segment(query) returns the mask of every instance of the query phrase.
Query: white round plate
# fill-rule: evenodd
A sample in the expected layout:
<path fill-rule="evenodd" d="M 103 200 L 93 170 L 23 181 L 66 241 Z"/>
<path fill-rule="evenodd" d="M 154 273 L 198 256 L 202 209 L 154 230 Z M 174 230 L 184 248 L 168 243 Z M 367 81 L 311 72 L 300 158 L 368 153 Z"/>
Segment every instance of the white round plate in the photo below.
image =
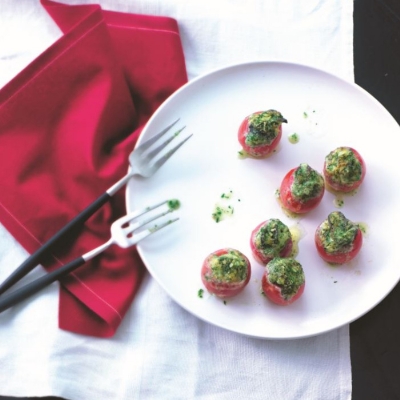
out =
<path fill-rule="evenodd" d="M 231 66 L 194 79 L 172 95 L 156 112 L 143 130 L 139 143 L 157 133 L 179 117 L 177 127 L 186 126 L 180 137 L 193 133 L 193 137 L 150 179 L 132 178 L 127 187 L 127 210 L 150 205 L 164 199 L 178 198 L 182 206 L 175 214 L 180 220 L 143 241 L 137 248 L 150 273 L 176 302 L 196 316 L 217 326 L 242 334 L 260 338 L 281 339 L 299 338 L 320 334 L 339 327 L 360 317 L 381 301 L 398 282 L 400 275 L 397 229 L 400 225 L 400 198 L 398 166 L 399 160 L 398 152 L 399 126 L 383 106 L 361 88 L 323 71 L 303 65 L 281 62 L 257 62 Z M 338 209 L 335 204 L 335 196 L 327 191 L 318 208 L 299 218 L 289 218 L 280 207 L 274 194 L 287 171 L 303 162 L 322 172 L 325 155 L 338 146 L 352 146 L 360 152 L 367 164 L 366 180 L 354 196 L 344 197 L 344 206 Z M 297 258 L 303 266 L 307 278 L 304 295 L 292 305 L 284 307 L 273 304 L 261 294 L 260 283 L 264 268 L 252 258 L 249 243 L 250 233 L 256 225 L 269 218 L 279 218 L 290 227 L 297 227 L 302 233 Z M 198 296 L 199 289 L 204 289 L 200 276 L 201 264 L 208 254 L 223 247 L 235 248 L 247 255 L 252 264 L 252 278 L 242 293 L 226 302 L 204 291 L 203 299 Z M 346 265 L 333 267 L 322 261 L 317 254 L 314 242 L 314 233 L 317 226 L 334 210 L 342 211 L 350 220 L 368 225 L 363 247 L 355 260 Z M 237 130 L 242 120 L 250 113 L 267 109 L 278 109 L 289 122 L 283 125 L 283 135 L 278 151 L 269 158 L 260 160 L 238 157 L 240 146 L 237 139 Z M 216 205 L 234 208 L 234 214 L 217 223 L 211 218 Z M 289 143 L 288 136 L 294 133 L 300 135 L 298 144 Z M 221 194 L 232 192 L 230 199 L 222 199 Z"/>

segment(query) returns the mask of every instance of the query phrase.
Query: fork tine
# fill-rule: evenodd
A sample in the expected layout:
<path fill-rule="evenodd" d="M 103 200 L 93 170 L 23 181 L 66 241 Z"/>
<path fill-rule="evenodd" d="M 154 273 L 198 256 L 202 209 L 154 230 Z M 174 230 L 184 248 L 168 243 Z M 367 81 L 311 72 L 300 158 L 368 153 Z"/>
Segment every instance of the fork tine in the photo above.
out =
<path fill-rule="evenodd" d="M 178 149 L 188 140 L 194 135 L 192 134 L 189 135 L 189 136 L 182 141 L 176 146 L 172 149 L 170 150 L 163 156 L 155 162 L 152 166 L 153 173 L 159 169 Z"/>
<path fill-rule="evenodd" d="M 137 147 L 135 150 L 137 152 L 146 150 L 152 145 L 160 138 L 173 126 L 181 119 L 179 117 L 177 120 L 172 123 L 164 129 L 162 131 L 151 138 Z"/>
<path fill-rule="evenodd" d="M 143 239 L 156 232 L 173 223 L 179 220 L 179 218 L 174 218 L 176 219 L 169 220 L 159 225 L 155 225 L 154 227 L 150 228 L 138 233 L 138 234 L 134 236 L 134 240 L 131 244 L 131 245 L 135 245 Z"/>
<path fill-rule="evenodd" d="M 147 224 L 172 212 L 174 210 L 170 209 L 168 210 L 163 212 L 149 218 L 143 221 L 138 222 L 134 224 L 129 225 L 128 227 L 123 229 L 123 230 L 127 235 L 131 233 L 137 229 Z"/>
<path fill-rule="evenodd" d="M 161 206 L 168 203 L 170 200 L 166 200 L 152 206 L 146 207 L 145 208 L 134 211 L 122 217 L 118 220 L 121 226 L 129 222 L 135 218 L 140 216 Z"/>
<path fill-rule="evenodd" d="M 183 127 L 177 131 L 170 137 L 156 148 L 149 153 L 147 155 L 148 158 L 151 159 L 155 156 L 162 150 L 175 138 L 185 129 L 185 126 Z"/>

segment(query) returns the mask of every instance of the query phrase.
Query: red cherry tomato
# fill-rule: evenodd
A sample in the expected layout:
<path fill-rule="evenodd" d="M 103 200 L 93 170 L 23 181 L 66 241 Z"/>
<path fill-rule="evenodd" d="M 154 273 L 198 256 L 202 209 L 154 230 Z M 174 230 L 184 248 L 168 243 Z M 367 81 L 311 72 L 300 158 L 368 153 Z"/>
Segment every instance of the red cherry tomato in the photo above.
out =
<path fill-rule="evenodd" d="M 363 238 L 362 232 L 358 226 L 345 218 L 341 212 L 332 212 L 328 218 L 333 214 L 339 215 L 340 218 L 344 221 L 341 226 L 337 224 L 328 222 L 328 220 L 322 222 L 315 232 L 315 242 L 318 253 L 322 259 L 331 264 L 343 264 L 348 262 L 355 258 L 362 248 Z M 344 240 L 345 235 L 347 235 L 348 239 Z M 343 231 L 335 231 L 336 230 L 340 229 Z"/>
<path fill-rule="evenodd" d="M 345 193 L 353 191 L 359 187 L 364 180 L 366 172 L 366 165 L 364 160 L 358 151 L 350 147 L 338 147 L 338 148 L 329 153 L 325 159 L 323 171 L 324 177 L 328 187 L 340 192 L 345 192 Z M 353 173 L 355 168 L 357 169 L 357 174 Z"/>
<path fill-rule="evenodd" d="M 251 275 L 251 266 L 249 260 L 244 254 L 237 250 L 229 248 L 224 248 L 211 253 L 206 258 L 203 263 L 201 271 L 201 278 L 204 285 L 209 292 L 212 293 L 221 298 L 226 298 L 235 296 L 241 292 L 249 282 Z"/>
<path fill-rule="evenodd" d="M 282 122 L 288 122 L 282 116 L 281 114 L 274 110 L 269 110 L 267 111 L 259 111 L 251 114 L 244 119 L 240 125 L 238 131 L 238 139 L 244 151 L 252 157 L 261 158 L 265 157 L 269 155 L 275 150 L 279 143 L 281 139 L 282 135 Z M 252 126 L 251 121 L 254 116 L 270 112 L 275 114 L 277 119 L 277 126 L 273 127 L 275 138 L 271 142 L 262 144 L 252 144 L 247 142 L 246 140 L 251 131 Z"/>
<path fill-rule="evenodd" d="M 292 258 L 275 258 L 266 265 L 265 271 L 261 283 L 263 292 L 269 300 L 276 304 L 285 306 L 293 303 L 301 297 L 305 288 L 305 276 L 301 264 Z M 281 283 L 277 283 L 278 280 Z"/>
<path fill-rule="evenodd" d="M 325 191 L 325 188 L 322 176 L 320 178 L 319 186 L 321 187 L 316 192 L 314 197 L 303 199 L 296 196 L 293 190 L 295 182 L 295 176 L 296 172 L 301 166 L 291 169 L 285 176 L 281 183 L 279 196 L 282 206 L 286 209 L 294 213 L 299 214 L 306 213 L 318 206 L 322 199 Z M 316 174 L 321 175 L 314 170 L 313 170 Z"/>
<path fill-rule="evenodd" d="M 250 247 L 254 258 L 261 264 L 265 265 L 275 257 L 287 257 L 291 254 L 293 246 L 293 241 L 289 229 L 280 221 L 276 219 L 270 219 L 261 223 L 252 231 L 250 239 Z M 259 236 L 264 229 L 265 234 L 260 238 Z M 271 233 L 271 229 L 275 230 Z"/>

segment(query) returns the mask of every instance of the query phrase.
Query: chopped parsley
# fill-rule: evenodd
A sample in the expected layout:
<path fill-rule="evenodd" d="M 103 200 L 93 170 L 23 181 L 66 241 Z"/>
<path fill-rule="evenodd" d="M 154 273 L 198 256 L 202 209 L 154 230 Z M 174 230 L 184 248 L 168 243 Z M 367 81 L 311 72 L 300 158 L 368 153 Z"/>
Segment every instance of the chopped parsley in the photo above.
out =
<path fill-rule="evenodd" d="M 257 113 L 255 113 L 248 117 L 248 132 L 245 139 L 246 144 L 251 147 L 256 147 L 271 144 L 273 140 L 277 137 L 279 133 L 279 129 L 282 123 L 287 121 L 282 115 L 281 113 L 275 110 L 270 110 Z"/>
<path fill-rule="evenodd" d="M 224 216 L 227 215 L 233 215 L 234 211 L 234 208 L 230 205 L 226 206 L 228 207 L 223 207 L 218 205 L 215 208 L 213 213 L 212 214 L 212 218 L 218 223 L 223 220 Z"/>
<path fill-rule="evenodd" d="M 305 281 L 305 277 L 303 269 L 300 263 L 293 258 L 279 258 L 277 257 L 270 261 L 267 266 L 268 270 L 268 278 L 269 282 L 278 286 L 281 288 L 281 294 L 284 299 L 288 300 L 296 294 Z"/>
<path fill-rule="evenodd" d="M 288 138 L 290 143 L 295 144 L 299 142 L 299 135 L 296 133 L 290 134 Z"/>
<path fill-rule="evenodd" d="M 224 205 L 218 204 L 217 203 L 212 214 L 212 219 L 213 217 L 214 221 L 218 223 L 223 220 L 225 216 L 230 216 L 234 214 L 234 208 L 229 202 L 233 195 L 233 190 L 228 190 L 230 191 L 224 192 L 219 196 L 222 200 L 226 201 Z"/>
<path fill-rule="evenodd" d="M 334 202 L 334 204 L 337 205 L 335 206 L 339 208 L 343 207 L 344 203 L 344 200 L 340 198 L 336 198 Z"/>
<path fill-rule="evenodd" d="M 221 198 L 224 199 L 230 199 L 232 197 L 232 193 L 233 193 L 231 189 L 228 193 L 222 193 Z"/>
<path fill-rule="evenodd" d="M 180 208 L 180 201 L 176 199 L 172 199 L 167 202 L 167 204 L 170 210 L 174 211 Z"/>
<path fill-rule="evenodd" d="M 203 298 L 204 290 L 203 289 L 199 289 L 198 292 L 198 296 L 199 298 Z"/>
<path fill-rule="evenodd" d="M 307 164 L 303 163 L 295 170 L 294 175 L 294 180 L 291 189 L 293 196 L 301 202 L 306 202 L 311 199 L 318 197 L 324 189 L 324 180 L 321 174 L 312 168 Z"/>

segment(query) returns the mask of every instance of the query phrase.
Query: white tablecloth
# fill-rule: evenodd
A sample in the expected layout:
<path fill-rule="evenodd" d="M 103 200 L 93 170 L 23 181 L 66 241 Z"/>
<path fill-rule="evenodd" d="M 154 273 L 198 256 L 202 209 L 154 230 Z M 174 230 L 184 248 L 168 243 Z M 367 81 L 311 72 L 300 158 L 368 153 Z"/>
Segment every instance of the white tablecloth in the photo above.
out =
<path fill-rule="evenodd" d="M 136 299 L 116 335 L 110 339 L 98 339 L 62 331 L 57 327 L 58 287 L 56 283 L 14 310 L 0 314 L 0 395 L 23 396 L 39 396 L 54 395 L 73 400 L 114 399 L 222 399 L 342 400 L 351 398 L 351 370 L 348 326 L 316 337 L 290 341 L 277 341 L 252 339 L 215 327 L 197 319 L 172 301 L 151 277 L 147 276 Z M 191 0 L 103 0 L 96 2 L 106 9 L 136 13 L 170 16 L 178 20 L 190 79 L 210 70 L 234 63 L 258 60 L 285 60 L 303 63 L 327 70 L 353 81 L 353 2 L 348 0 Z M 0 5 L 0 88 L 62 34 L 37 0 L 1 0 Z M 27 255 L 0 224 L 0 280 L 4 279 Z M 64 1 L 70 4 L 82 4 L 88 1 Z M 42 273 L 36 270 L 32 277 Z"/>

